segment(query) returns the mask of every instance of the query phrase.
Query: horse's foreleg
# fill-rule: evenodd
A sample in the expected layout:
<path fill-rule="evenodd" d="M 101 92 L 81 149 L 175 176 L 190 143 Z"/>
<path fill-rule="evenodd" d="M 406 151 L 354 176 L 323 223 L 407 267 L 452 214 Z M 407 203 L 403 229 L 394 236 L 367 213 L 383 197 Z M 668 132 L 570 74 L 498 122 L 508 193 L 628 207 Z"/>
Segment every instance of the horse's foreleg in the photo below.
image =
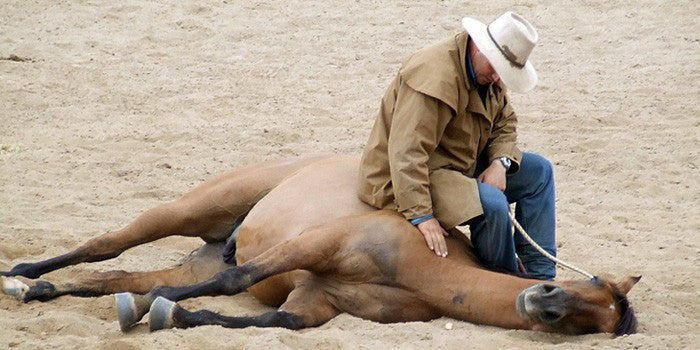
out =
<path fill-rule="evenodd" d="M 191 312 L 186 310 L 175 303 L 162 297 L 158 297 L 151 307 L 149 315 L 149 324 L 151 331 L 166 328 L 187 328 L 204 325 L 217 325 L 229 328 L 243 328 L 252 326 L 261 327 L 280 327 L 290 329 L 297 329 L 321 325 L 341 313 L 334 306 L 330 304 L 324 294 L 322 289 L 314 285 L 302 284 L 293 290 L 286 301 L 278 310 L 253 317 L 228 317 L 206 310 Z"/>
<path fill-rule="evenodd" d="M 344 242 L 344 237 L 348 236 L 345 226 L 341 225 L 324 225 L 306 231 L 296 238 L 279 244 L 239 266 L 232 267 L 218 273 L 212 278 L 206 281 L 188 286 L 176 287 L 160 286 L 155 288 L 145 295 L 136 295 L 129 293 L 118 294 L 116 299 L 129 300 L 117 311 L 121 314 L 128 314 L 144 315 L 148 310 L 147 306 L 159 297 L 174 301 L 201 296 L 234 295 L 273 275 L 300 269 L 319 270 L 329 261 L 329 257 L 333 255 Z M 132 324 L 121 324 L 122 329 L 128 329 Z M 120 316 L 120 319 L 128 319 Z"/>
<path fill-rule="evenodd" d="M 194 285 L 179 287 L 157 287 L 146 295 L 154 301 L 157 296 L 162 296 L 170 300 L 177 301 L 193 297 L 223 295 L 234 295 L 269 277 L 274 275 L 299 269 L 319 270 L 344 242 L 344 237 L 348 236 L 346 228 L 341 225 L 323 225 L 306 231 L 295 238 L 277 245 L 239 266 L 235 266 L 219 273 L 209 280 Z"/>
<path fill-rule="evenodd" d="M 278 327 L 290 329 L 298 329 L 309 326 L 303 324 L 303 320 L 300 316 L 283 311 L 273 311 L 258 316 L 248 317 L 232 317 L 224 316 L 208 310 L 203 310 L 192 312 L 186 310 L 175 303 L 160 296 L 152 305 L 149 318 L 149 325 L 151 331 L 168 328 L 187 328 L 205 325 L 217 325 L 228 328 L 263 327 Z"/>

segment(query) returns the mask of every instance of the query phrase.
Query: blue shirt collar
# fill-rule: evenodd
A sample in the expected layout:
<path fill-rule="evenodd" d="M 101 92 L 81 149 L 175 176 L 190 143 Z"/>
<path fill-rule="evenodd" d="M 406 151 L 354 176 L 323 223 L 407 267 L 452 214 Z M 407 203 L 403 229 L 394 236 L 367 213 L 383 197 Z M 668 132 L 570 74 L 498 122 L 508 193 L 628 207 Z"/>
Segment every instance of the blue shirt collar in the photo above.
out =
<path fill-rule="evenodd" d="M 470 82 L 474 88 L 478 87 L 475 74 L 471 59 L 471 55 L 469 51 L 469 44 L 471 40 L 469 37 L 467 43 L 466 56 L 467 74 Z"/>

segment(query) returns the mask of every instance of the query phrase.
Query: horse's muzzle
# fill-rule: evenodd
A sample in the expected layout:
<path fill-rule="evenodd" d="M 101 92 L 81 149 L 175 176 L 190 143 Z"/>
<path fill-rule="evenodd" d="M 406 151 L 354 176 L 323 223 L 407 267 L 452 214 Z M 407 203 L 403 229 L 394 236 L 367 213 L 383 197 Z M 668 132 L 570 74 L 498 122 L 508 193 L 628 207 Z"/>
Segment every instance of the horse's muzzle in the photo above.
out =
<path fill-rule="evenodd" d="M 524 319 L 540 323 L 550 324 L 558 321 L 564 317 L 567 313 L 567 301 L 571 298 L 562 288 L 549 284 L 537 284 L 522 291 L 518 296 L 516 300 L 516 309 L 520 317 Z"/>

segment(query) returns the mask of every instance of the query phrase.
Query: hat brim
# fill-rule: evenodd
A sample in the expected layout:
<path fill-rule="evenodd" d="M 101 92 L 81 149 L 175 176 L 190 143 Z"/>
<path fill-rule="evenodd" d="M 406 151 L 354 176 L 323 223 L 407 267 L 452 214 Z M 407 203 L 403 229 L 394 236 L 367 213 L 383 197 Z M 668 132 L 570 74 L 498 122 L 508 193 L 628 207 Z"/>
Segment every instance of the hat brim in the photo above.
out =
<path fill-rule="evenodd" d="M 534 67 L 528 59 L 523 68 L 514 65 L 504 57 L 499 49 L 491 39 L 485 24 L 473 18 L 467 17 L 462 18 L 462 24 L 464 28 L 476 45 L 479 50 L 484 54 L 500 77 L 506 87 L 510 90 L 521 93 L 527 92 L 534 88 L 538 81 L 537 74 Z"/>

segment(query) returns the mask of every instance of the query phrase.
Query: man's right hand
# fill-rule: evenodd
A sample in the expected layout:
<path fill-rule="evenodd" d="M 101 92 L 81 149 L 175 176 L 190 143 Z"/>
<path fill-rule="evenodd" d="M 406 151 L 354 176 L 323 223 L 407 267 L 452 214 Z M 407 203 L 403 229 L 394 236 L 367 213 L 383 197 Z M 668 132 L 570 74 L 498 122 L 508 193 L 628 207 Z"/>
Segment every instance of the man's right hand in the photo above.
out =
<path fill-rule="evenodd" d="M 449 235 L 447 231 L 442 228 L 437 219 L 433 218 L 425 221 L 418 224 L 417 227 L 424 237 L 429 248 L 434 251 L 437 255 L 442 257 L 446 257 L 448 253 L 447 250 L 446 242 L 444 237 Z"/>

